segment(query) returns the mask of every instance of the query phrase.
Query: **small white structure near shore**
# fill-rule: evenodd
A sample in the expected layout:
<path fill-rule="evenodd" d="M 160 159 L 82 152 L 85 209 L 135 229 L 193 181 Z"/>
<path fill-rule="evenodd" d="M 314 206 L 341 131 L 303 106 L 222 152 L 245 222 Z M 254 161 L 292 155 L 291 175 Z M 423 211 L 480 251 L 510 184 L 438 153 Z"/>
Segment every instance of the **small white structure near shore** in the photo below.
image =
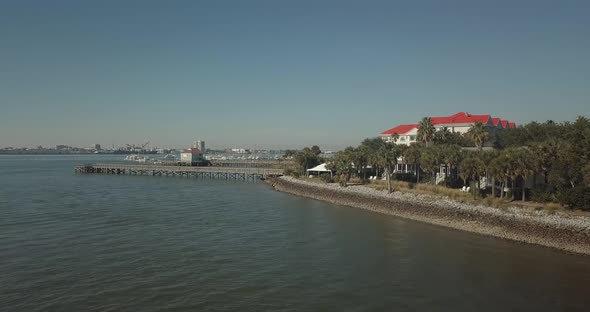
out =
<path fill-rule="evenodd" d="M 332 171 L 328 169 L 327 170 L 326 163 L 324 163 L 309 169 L 307 169 L 307 173 L 309 174 L 314 172 L 318 174 L 319 176 L 322 172 L 323 173 L 329 172 L 331 177 L 332 177 Z"/>
<path fill-rule="evenodd" d="M 191 164 L 197 163 L 203 161 L 204 157 L 203 158 L 203 153 L 200 149 L 196 148 L 188 148 L 190 149 L 185 149 L 181 151 L 180 156 L 180 162 L 184 163 Z"/>

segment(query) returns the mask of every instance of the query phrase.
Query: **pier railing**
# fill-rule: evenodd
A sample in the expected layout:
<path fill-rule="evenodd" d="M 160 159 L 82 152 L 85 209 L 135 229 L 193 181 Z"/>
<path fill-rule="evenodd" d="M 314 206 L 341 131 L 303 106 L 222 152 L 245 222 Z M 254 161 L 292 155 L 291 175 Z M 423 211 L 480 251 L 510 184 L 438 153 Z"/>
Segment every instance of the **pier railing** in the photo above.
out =
<path fill-rule="evenodd" d="M 283 169 L 271 168 L 251 168 L 241 167 L 235 168 L 206 166 L 208 167 L 188 166 L 179 166 L 143 164 L 99 164 L 81 164 L 75 166 L 74 171 L 78 173 L 118 174 L 138 175 L 167 176 L 205 177 L 214 178 L 219 178 L 245 180 L 270 177 L 283 175 Z"/>
<path fill-rule="evenodd" d="M 284 168 L 295 165 L 294 161 L 290 160 L 284 160 L 280 159 L 276 160 L 273 159 L 271 160 L 220 160 L 214 159 L 216 160 L 209 160 L 210 164 L 217 167 L 244 167 L 255 168 L 259 167 L 274 168 Z"/>

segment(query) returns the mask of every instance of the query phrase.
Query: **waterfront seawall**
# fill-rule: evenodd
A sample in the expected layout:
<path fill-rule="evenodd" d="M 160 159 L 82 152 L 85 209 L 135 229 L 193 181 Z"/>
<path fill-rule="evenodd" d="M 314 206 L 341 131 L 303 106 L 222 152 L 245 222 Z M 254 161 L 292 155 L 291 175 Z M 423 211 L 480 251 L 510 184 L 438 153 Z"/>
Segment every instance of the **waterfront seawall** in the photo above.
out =
<path fill-rule="evenodd" d="M 298 180 L 290 177 L 281 177 L 268 180 L 274 189 L 296 195 L 377 212 L 479 234 L 544 246 L 581 254 L 590 255 L 590 219 L 586 217 L 565 216 L 557 214 L 553 215 L 538 211 L 526 212 L 519 208 L 502 209 L 466 204 L 439 197 L 396 192 L 389 194 L 384 191 L 379 191 L 363 186 L 351 186 L 344 188 L 334 184 L 322 184 Z"/>

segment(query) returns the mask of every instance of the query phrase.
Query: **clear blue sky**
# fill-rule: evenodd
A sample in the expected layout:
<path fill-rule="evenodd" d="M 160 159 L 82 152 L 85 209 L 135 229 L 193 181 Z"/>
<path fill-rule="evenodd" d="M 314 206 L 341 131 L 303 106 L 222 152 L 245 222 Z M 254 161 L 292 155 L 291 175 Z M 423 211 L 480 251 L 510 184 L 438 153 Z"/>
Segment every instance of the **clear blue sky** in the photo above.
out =
<path fill-rule="evenodd" d="M 578 115 L 590 115 L 590 1 L 490 1 L 319 1 L 144 1 L 51 1 L 1 0 L 0 5 L 0 146 L 21 146 L 67 144 L 77 145 L 139 143 L 150 139 L 153 145 L 180 147 L 200 137 L 213 147 L 236 146 L 283 148 L 317 144 L 327 150 L 355 144 L 397 124 L 414 122 L 425 115 L 446 115 L 461 111 L 492 114 L 521 123 L 534 120 L 572 120 Z"/>

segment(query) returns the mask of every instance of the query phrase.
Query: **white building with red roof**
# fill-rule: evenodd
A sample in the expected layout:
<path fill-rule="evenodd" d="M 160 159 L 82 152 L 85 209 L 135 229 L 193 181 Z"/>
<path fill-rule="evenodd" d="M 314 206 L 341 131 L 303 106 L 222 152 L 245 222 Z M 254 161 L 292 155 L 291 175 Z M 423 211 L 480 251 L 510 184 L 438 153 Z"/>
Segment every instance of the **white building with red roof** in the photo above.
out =
<path fill-rule="evenodd" d="M 393 135 L 396 134 L 398 135 L 397 144 L 404 144 L 409 145 L 412 143 L 416 142 L 417 138 L 417 133 L 419 126 L 418 124 L 402 124 L 404 125 L 399 125 L 395 127 L 385 131 L 380 134 L 380 137 L 387 142 L 393 142 Z"/>
<path fill-rule="evenodd" d="M 194 148 L 190 148 L 182 150 L 180 154 L 180 162 L 189 164 L 193 164 L 198 163 L 204 160 L 203 153 L 200 149 L 196 148 L 192 147 Z"/>
<path fill-rule="evenodd" d="M 491 130 L 507 128 L 513 128 L 516 126 L 514 122 L 510 122 L 490 115 L 475 115 L 464 112 L 460 112 L 453 115 L 444 117 L 430 117 L 432 123 L 437 131 L 445 127 L 452 132 L 457 132 L 462 134 L 467 133 L 470 128 L 477 122 L 480 122 Z M 417 142 L 417 133 L 419 128 L 419 124 L 403 124 L 382 132 L 379 136 L 388 143 L 393 141 L 392 135 L 397 134 L 398 138 L 394 143 L 408 145 Z"/>

